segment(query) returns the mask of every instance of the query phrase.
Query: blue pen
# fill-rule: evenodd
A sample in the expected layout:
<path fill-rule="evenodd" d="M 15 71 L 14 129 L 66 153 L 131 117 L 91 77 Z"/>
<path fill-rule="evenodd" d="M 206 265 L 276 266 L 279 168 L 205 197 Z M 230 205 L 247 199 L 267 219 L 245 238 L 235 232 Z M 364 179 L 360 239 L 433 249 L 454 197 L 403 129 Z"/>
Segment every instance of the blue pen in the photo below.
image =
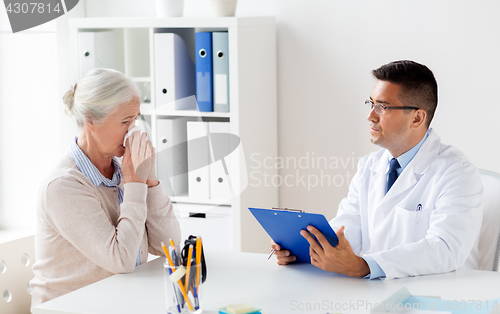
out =
<path fill-rule="evenodd" d="M 179 313 L 181 313 L 181 302 L 180 302 L 182 299 L 178 297 L 180 296 L 179 289 L 174 281 L 173 283 L 172 281 L 172 285 L 174 296 L 174 298 L 177 304 L 177 308 Z M 176 265 L 175 258 L 176 253 L 175 249 L 169 246 L 170 255 L 172 256 L 174 265 L 176 267 L 179 265 Z M 172 274 L 172 270 L 170 267 L 169 269 L 169 273 L 170 275 Z"/>
<path fill-rule="evenodd" d="M 420 204 L 418 204 L 417 208 L 416 223 L 417 225 L 419 222 L 420 214 L 422 210 L 422 205 Z"/>
<path fill-rule="evenodd" d="M 171 247 L 172 251 L 171 252 L 172 259 L 175 267 L 179 267 L 181 265 L 180 261 L 180 257 L 177 251 L 174 247 Z M 185 301 L 181 291 L 180 290 L 180 286 L 179 288 L 176 284 L 176 288 L 174 291 L 177 296 L 179 303 L 180 304 L 184 305 Z"/>
<path fill-rule="evenodd" d="M 199 309 L 199 303 L 198 292 L 198 288 L 196 284 L 196 275 L 193 274 L 189 279 L 190 284 L 188 284 L 192 287 L 193 291 L 193 294 L 195 306 L 194 306 L 196 310 Z M 195 265 L 195 258 L 192 259 L 192 264 Z M 197 265 L 197 267 L 202 267 L 198 265 Z"/>

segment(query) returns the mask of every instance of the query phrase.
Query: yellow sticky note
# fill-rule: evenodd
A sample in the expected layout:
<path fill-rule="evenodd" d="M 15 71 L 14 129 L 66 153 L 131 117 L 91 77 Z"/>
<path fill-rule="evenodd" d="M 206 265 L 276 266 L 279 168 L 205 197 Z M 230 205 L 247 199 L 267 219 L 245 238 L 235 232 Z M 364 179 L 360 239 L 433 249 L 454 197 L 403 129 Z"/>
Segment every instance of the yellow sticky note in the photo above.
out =
<path fill-rule="evenodd" d="M 175 283 L 183 277 L 186 273 L 186 268 L 183 266 L 179 266 L 169 277 L 171 281 Z"/>
<path fill-rule="evenodd" d="M 227 311 L 228 311 L 235 314 L 242 313 L 244 313 L 252 311 L 255 308 L 246 303 L 239 303 L 241 304 L 236 304 L 228 305 L 227 307 Z"/>

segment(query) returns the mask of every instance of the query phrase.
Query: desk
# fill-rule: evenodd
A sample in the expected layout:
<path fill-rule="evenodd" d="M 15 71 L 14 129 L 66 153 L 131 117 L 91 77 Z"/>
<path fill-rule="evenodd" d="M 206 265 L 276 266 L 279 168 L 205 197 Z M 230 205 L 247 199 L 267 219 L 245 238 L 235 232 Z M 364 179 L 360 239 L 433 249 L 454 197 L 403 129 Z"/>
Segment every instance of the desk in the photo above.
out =
<path fill-rule="evenodd" d="M 207 270 L 207 280 L 203 287 L 203 313 L 217 313 L 218 308 L 231 304 L 245 302 L 257 307 L 270 314 L 311 313 L 368 313 L 370 308 L 366 309 L 368 303 L 375 304 L 383 301 L 402 287 L 406 287 L 413 295 L 439 296 L 443 299 L 458 300 L 482 300 L 500 298 L 500 273 L 481 271 L 461 270 L 451 273 L 399 279 L 388 281 L 368 280 L 329 273 L 308 264 L 278 266 L 273 258 L 267 261 L 267 254 L 206 251 Z M 35 307 L 33 314 L 110 314 L 114 313 L 127 314 L 165 314 L 162 257 L 140 266 L 131 274 L 121 274 L 113 276 Z M 313 308 L 316 302 L 317 310 L 305 309 L 309 306 Z"/>

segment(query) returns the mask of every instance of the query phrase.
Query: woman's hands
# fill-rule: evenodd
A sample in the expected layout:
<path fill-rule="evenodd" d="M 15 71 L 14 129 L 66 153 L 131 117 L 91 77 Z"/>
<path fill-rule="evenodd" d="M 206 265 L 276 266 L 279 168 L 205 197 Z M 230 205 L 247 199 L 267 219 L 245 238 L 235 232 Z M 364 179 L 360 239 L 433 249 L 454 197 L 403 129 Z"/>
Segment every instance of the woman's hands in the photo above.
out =
<path fill-rule="evenodd" d="M 151 176 L 151 171 L 155 172 L 154 165 L 155 160 L 154 155 L 155 151 L 151 142 L 147 140 L 147 134 L 140 131 L 134 131 L 127 139 L 125 147 L 125 152 L 122 164 L 122 173 L 125 183 L 134 182 L 147 183 L 147 182 Z"/>
<path fill-rule="evenodd" d="M 159 183 L 159 182 L 156 176 L 155 166 L 156 150 L 153 146 L 152 149 L 152 159 L 151 166 L 148 178 L 146 184 L 147 182 L 148 187 L 153 187 L 158 185 Z"/>

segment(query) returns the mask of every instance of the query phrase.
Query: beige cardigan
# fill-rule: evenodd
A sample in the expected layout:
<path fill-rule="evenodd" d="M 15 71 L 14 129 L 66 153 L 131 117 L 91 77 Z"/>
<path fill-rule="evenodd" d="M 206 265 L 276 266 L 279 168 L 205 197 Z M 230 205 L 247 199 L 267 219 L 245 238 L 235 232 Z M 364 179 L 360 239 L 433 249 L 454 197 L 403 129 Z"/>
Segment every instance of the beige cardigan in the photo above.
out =
<path fill-rule="evenodd" d="M 163 194 L 161 185 L 149 188 L 144 183 L 119 183 L 124 192 L 123 203 L 118 205 L 118 189 L 101 185 L 97 187 L 78 169 L 72 157 L 66 155 L 41 187 L 39 197 L 37 212 L 37 227 L 35 239 L 36 259 L 33 269 L 36 277 L 29 282 L 32 289 L 32 307 L 105 278 L 117 273 L 129 273 L 134 271 L 139 248 L 141 252 L 141 263 L 147 262 L 148 252 L 155 255 L 163 255 L 161 241 L 167 242 L 171 237 L 178 247 L 180 240 L 180 229 L 169 198 Z"/>

